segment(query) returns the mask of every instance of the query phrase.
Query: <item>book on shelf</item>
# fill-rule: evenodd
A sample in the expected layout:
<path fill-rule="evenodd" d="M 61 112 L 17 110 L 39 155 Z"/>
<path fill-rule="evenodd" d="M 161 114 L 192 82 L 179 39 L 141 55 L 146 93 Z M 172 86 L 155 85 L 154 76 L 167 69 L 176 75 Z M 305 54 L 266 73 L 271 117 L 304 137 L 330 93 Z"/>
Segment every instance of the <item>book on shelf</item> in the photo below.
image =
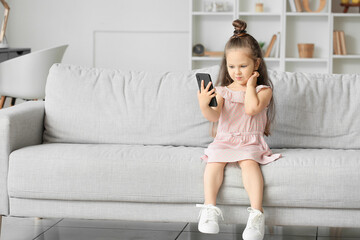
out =
<path fill-rule="evenodd" d="M 333 44 L 334 54 L 337 55 L 347 55 L 346 44 L 345 40 L 345 36 L 344 31 L 334 31 L 333 34 Z"/>
<path fill-rule="evenodd" d="M 288 0 L 289 2 L 291 12 L 296 12 L 295 0 Z"/>
<path fill-rule="evenodd" d="M 271 39 L 269 44 L 264 55 L 265 58 L 270 57 L 272 57 L 279 58 L 280 54 L 280 32 L 279 32 L 275 34 L 274 34 Z"/>
<path fill-rule="evenodd" d="M 303 10 L 302 9 L 301 0 L 294 0 L 295 2 L 296 11 L 298 12 L 302 12 Z"/>
<path fill-rule="evenodd" d="M 345 40 L 345 36 L 344 31 L 341 31 L 339 32 L 340 38 L 341 54 L 343 55 L 347 55 Z"/>
<path fill-rule="evenodd" d="M 333 54 L 336 54 L 334 55 L 338 54 L 337 47 L 336 49 L 337 44 L 337 40 L 336 33 L 337 32 L 333 31 Z"/>
<path fill-rule="evenodd" d="M 277 35 L 275 49 L 274 57 L 277 58 L 281 57 L 280 56 L 280 32 L 279 32 L 275 35 Z"/>
<path fill-rule="evenodd" d="M 340 40 L 340 36 L 338 32 L 339 31 L 334 31 L 334 52 L 336 55 L 340 55 L 341 53 Z"/>
<path fill-rule="evenodd" d="M 224 53 L 223 51 L 206 51 L 205 49 L 204 56 L 213 57 L 221 57 L 225 54 Z"/>
<path fill-rule="evenodd" d="M 267 58 L 265 57 L 270 57 L 270 54 L 274 44 L 276 40 L 276 34 L 274 34 L 271 39 L 266 51 L 264 57 Z"/>

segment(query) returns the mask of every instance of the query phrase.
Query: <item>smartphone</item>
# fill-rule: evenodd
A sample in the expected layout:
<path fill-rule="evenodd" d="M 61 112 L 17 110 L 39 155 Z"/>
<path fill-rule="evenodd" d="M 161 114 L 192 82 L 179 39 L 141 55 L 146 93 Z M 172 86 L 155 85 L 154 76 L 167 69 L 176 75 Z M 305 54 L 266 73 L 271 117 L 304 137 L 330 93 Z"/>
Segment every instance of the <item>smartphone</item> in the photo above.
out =
<path fill-rule="evenodd" d="M 199 89 L 201 92 L 201 81 L 204 80 L 204 88 L 205 86 L 205 89 L 209 82 L 213 82 L 211 80 L 211 76 L 209 74 L 205 73 L 196 73 L 196 76 L 198 84 Z M 216 97 L 213 97 L 210 102 L 209 105 L 211 107 L 217 107 L 218 103 L 217 105 Z M 209 88 L 209 91 L 213 89 L 213 84 L 211 84 Z"/>

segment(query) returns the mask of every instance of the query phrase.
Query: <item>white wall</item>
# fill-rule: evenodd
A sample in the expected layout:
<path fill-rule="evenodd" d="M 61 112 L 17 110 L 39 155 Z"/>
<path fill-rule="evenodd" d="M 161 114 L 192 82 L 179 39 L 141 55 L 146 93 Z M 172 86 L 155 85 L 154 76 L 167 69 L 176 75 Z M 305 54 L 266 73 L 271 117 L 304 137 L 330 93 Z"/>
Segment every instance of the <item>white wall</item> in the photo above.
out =
<path fill-rule="evenodd" d="M 8 23 L 7 36 L 10 47 L 29 47 L 34 51 L 68 42 L 69 46 L 62 62 L 80 65 L 90 66 L 140 70 L 183 70 L 188 69 L 188 20 L 188 0 L 47 0 L 6 0 L 11 8 Z"/>

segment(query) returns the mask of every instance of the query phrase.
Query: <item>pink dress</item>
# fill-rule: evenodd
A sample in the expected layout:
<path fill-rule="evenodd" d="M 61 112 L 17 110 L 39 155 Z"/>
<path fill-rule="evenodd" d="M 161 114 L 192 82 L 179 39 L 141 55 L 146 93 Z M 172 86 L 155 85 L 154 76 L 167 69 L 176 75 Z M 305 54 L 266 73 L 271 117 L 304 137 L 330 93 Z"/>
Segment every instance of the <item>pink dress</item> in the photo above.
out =
<path fill-rule="evenodd" d="M 244 105 L 245 91 L 233 91 L 226 87 L 216 87 L 216 92 L 224 98 L 224 103 L 219 120 L 216 137 L 212 143 L 204 151 L 205 155 L 200 158 L 208 162 L 235 162 L 248 159 L 254 160 L 260 164 L 267 164 L 281 157 L 281 154 L 273 154 L 266 142 L 263 135 L 267 119 L 266 115 L 267 107 L 255 116 L 246 115 Z M 268 86 L 260 85 L 256 87 L 256 92 L 258 92 L 262 89 L 270 87 Z"/>

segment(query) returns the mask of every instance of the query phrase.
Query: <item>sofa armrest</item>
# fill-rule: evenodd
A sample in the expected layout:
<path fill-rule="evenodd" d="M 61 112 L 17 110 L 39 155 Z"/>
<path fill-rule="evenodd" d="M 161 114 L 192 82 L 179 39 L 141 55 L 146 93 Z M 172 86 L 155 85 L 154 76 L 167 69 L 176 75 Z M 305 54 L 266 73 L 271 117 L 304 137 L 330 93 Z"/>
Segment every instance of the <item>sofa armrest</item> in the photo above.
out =
<path fill-rule="evenodd" d="M 9 156 L 12 151 L 31 145 L 41 144 L 44 125 L 44 101 L 38 101 L 34 102 L 28 102 L 17 105 L 13 107 L 2 109 L 0 111 L 0 215 L 9 215 L 9 203 L 7 187 L 7 181 L 9 161 Z"/>

